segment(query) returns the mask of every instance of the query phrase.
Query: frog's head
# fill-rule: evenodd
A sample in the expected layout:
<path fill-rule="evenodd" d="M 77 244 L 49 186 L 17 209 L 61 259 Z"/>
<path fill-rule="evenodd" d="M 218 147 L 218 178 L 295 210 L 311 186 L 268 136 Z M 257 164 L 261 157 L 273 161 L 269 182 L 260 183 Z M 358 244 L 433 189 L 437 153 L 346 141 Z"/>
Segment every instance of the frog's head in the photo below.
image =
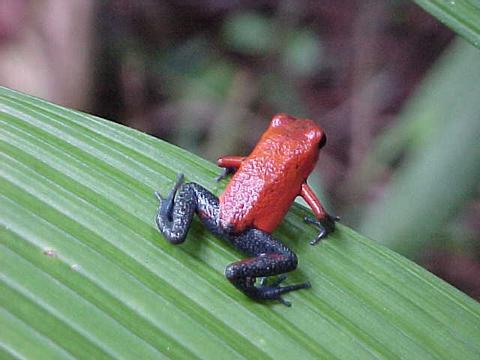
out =
<path fill-rule="evenodd" d="M 313 149 L 320 149 L 326 145 L 326 136 L 322 128 L 313 121 L 309 119 L 299 119 L 284 113 L 279 113 L 272 118 L 268 132 L 271 134 L 277 134 L 282 135 L 291 140 L 295 140 L 301 142 L 309 147 Z"/>

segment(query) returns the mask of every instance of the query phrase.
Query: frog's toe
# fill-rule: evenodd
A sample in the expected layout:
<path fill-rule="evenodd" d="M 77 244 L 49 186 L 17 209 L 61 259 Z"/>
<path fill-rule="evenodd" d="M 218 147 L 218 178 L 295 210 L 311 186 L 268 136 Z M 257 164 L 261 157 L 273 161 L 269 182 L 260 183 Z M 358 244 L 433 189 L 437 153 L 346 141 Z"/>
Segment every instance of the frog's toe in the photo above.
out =
<path fill-rule="evenodd" d="M 182 184 L 184 181 L 184 174 L 182 173 L 177 173 L 175 187 L 174 185 L 174 189 L 178 189 Z"/>
<path fill-rule="evenodd" d="M 286 300 L 281 297 L 279 297 L 278 300 L 280 303 L 288 307 L 291 307 L 291 302 L 290 302 Z"/>
<path fill-rule="evenodd" d="M 334 216 L 328 214 L 322 219 L 318 219 L 306 216 L 304 219 L 305 222 L 312 224 L 318 227 L 320 231 L 318 235 L 309 243 L 312 245 L 316 245 L 318 242 L 326 237 L 335 230 L 335 222 L 341 219 L 337 216 Z"/>
<path fill-rule="evenodd" d="M 221 173 L 213 179 L 217 182 L 219 182 L 228 176 L 229 173 L 228 168 L 223 168 Z"/>
<path fill-rule="evenodd" d="M 270 286 L 275 287 L 279 286 L 283 281 L 287 279 L 287 275 L 285 274 L 283 274 L 279 276 L 274 280 L 276 281 L 272 282 Z"/>
<path fill-rule="evenodd" d="M 281 295 L 289 292 L 302 289 L 306 289 L 311 287 L 311 285 L 308 281 L 303 283 L 285 286 L 275 286 L 274 288 L 278 289 L 277 291 L 278 293 L 277 300 L 284 305 L 290 308 L 291 304 L 290 302 L 283 299 Z M 280 280 L 280 282 L 284 280 L 284 278 Z"/>
<path fill-rule="evenodd" d="M 154 194 L 154 195 L 161 203 L 164 199 L 161 194 L 157 191 L 155 191 Z"/>
<path fill-rule="evenodd" d="M 306 289 L 311 287 L 310 283 L 308 282 L 297 284 L 282 286 L 278 285 L 286 279 L 286 275 L 280 275 L 272 284 L 261 286 L 258 289 L 261 295 L 258 299 L 269 300 L 276 300 L 285 305 L 289 307 L 291 303 L 283 299 L 282 295 L 290 292 L 302 289 Z"/>
<path fill-rule="evenodd" d="M 268 277 L 260 277 L 258 278 L 259 284 L 260 287 L 264 287 L 266 286 Z"/>
<path fill-rule="evenodd" d="M 259 280 L 259 286 L 262 287 L 278 287 L 286 278 L 287 280 L 287 276 L 286 274 L 282 274 L 277 277 L 276 278 L 273 282 L 269 283 L 268 282 L 268 281 L 270 277 L 264 277 L 258 278 Z"/>

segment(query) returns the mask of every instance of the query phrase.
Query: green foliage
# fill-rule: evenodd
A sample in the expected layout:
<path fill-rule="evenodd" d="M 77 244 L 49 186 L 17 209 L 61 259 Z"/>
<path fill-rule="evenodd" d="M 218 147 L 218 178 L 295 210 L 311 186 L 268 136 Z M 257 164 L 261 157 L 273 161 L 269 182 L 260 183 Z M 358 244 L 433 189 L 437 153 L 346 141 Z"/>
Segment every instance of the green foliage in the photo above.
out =
<path fill-rule="evenodd" d="M 479 49 L 480 47 L 480 4 L 478 0 L 415 0 L 416 3 L 464 38 Z"/>
<path fill-rule="evenodd" d="M 66 358 L 270 358 L 446 358 L 477 359 L 480 355 L 480 305 L 442 281 L 402 257 L 340 225 L 335 233 L 315 248 L 307 244 L 316 231 L 303 223 L 304 208 L 295 205 L 276 235 L 288 243 L 299 255 L 300 265 L 287 282 L 311 281 L 312 289 L 290 294 L 291 309 L 275 303 L 261 304 L 253 302 L 234 289 L 223 276 L 223 267 L 241 256 L 227 245 L 212 237 L 195 221 L 186 244 L 174 247 L 162 239 L 153 224 L 157 203 L 153 195 L 154 189 L 164 193 L 171 187 L 177 171 L 184 172 L 189 180 L 198 182 L 217 193 L 224 186 L 213 181 L 217 169 L 211 164 L 178 148 L 138 132 L 98 118 L 67 109 L 3 88 L 0 92 L 0 305 L 0 356 L 43 359 Z"/>
<path fill-rule="evenodd" d="M 403 166 L 396 172 L 381 201 L 373 204 L 362 226 L 362 231 L 403 254 L 413 257 L 426 245 L 438 244 L 434 237 L 475 194 L 477 185 L 480 181 L 480 101 L 480 89 L 478 85 L 480 78 L 480 51 L 468 44 L 462 41 L 456 43 L 431 72 L 404 110 L 396 126 L 380 136 L 374 154 L 374 159 L 369 160 L 370 164 L 377 162 L 382 163 L 394 160 L 403 150 L 406 154 Z M 365 172 L 373 171 L 378 173 L 370 165 Z"/>

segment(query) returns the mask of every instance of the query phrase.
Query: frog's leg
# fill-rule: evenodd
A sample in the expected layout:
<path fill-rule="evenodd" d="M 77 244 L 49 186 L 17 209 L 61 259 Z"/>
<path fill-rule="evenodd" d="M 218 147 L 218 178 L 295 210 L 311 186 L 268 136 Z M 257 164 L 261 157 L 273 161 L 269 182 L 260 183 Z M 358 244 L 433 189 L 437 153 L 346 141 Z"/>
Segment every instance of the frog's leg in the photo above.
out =
<path fill-rule="evenodd" d="M 226 268 L 225 273 L 226 277 L 240 290 L 250 297 L 256 300 L 277 300 L 288 306 L 291 305 L 282 299 L 281 295 L 291 291 L 310 287 L 310 283 L 305 283 L 283 286 L 279 286 L 280 282 L 284 280 L 284 276 L 277 281 L 268 285 L 263 282 L 259 286 L 255 286 L 255 279 L 264 277 L 283 274 L 295 270 L 298 262 L 296 255 L 287 247 L 279 241 L 273 238 L 272 235 L 257 229 L 249 229 L 242 233 L 230 235 L 229 239 L 235 247 L 251 257 L 231 264 Z"/>
<path fill-rule="evenodd" d="M 320 231 L 316 238 L 310 242 L 311 245 L 315 245 L 322 239 L 335 230 L 335 222 L 339 220 L 338 216 L 333 216 L 328 214 L 317 197 L 313 191 L 306 182 L 302 184 L 301 191 L 299 195 L 304 199 L 312 210 L 316 218 L 307 217 L 306 216 L 304 220 L 309 223 L 313 224 L 319 227 Z"/>
<path fill-rule="evenodd" d="M 236 156 L 226 156 L 219 158 L 217 161 L 217 165 L 224 168 L 221 174 L 214 179 L 218 182 L 223 179 L 229 175 L 232 174 L 238 169 L 245 158 L 246 157 Z"/>
<path fill-rule="evenodd" d="M 210 192 L 201 186 L 195 183 L 189 183 L 183 184 L 183 174 L 178 174 L 176 183 L 166 198 L 164 198 L 156 191 L 155 196 L 160 200 L 160 204 L 156 218 L 156 223 L 160 231 L 167 240 L 173 244 L 180 244 L 185 240 L 195 212 L 207 228 L 215 234 L 219 235 L 219 207 L 218 198 Z"/>

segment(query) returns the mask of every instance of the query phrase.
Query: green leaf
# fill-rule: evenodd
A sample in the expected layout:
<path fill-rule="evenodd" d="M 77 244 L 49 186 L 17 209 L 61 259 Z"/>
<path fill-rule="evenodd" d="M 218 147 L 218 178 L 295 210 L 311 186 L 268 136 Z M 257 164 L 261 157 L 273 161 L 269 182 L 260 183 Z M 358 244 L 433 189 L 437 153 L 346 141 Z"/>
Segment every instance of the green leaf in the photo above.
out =
<path fill-rule="evenodd" d="M 407 155 L 402 167 L 396 171 L 381 200 L 372 204 L 371 208 L 367 211 L 362 226 L 363 232 L 405 255 L 414 258 L 423 247 L 435 244 L 435 236 L 475 195 L 480 178 L 480 101 L 480 89 L 478 85 L 480 78 L 480 52 L 464 41 L 459 41 L 454 44 L 436 66 L 431 71 L 403 111 L 397 126 L 380 136 L 381 140 L 373 156 L 388 159 L 398 155 L 398 150 L 407 145 Z"/>
<path fill-rule="evenodd" d="M 308 245 L 316 230 L 301 221 L 306 209 L 295 205 L 276 235 L 288 243 L 299 255 L 300 265 L 287 281 L 311 280 L 312 289 L 288 294 L 293 306 L 289 309 L 278 303 L 261 304 L 253 302 L 237 291 L 223 276 L 223 267 L 241 256 L 220 240 L 213 238 L 195 221 L 186 243 L 180 247 L 168 244 L 155 229 L 154 220 L 157 204 L 153 195 L 154 189 L 164 193 L 170 188 L 178 171 L 218 194 L 224 185 L 212 181 L 217 171 L 212 164 L 162 141 L 95 117 L 70 110 L 6 89 L 0 89 L 0 287 L 0 357 L 45 359 L 64 358 L 316 358 L 414 358 L 477 359 L 480 355 L 480 305 L 465 295 L 404 258 L 340 225 L 335 233 L 315 248 Z"/>
<path fill-rule="evenodd" d="M 466 106 L 475 106 L 476 102 L 465 100 L 480 98 L 480 89 L 477 85 L 480 80 L 480 67 L 477 66 L 480 61 L 480 51 L 458 37 L 448 47 L 430 69 L 426 77 L 420 84 L 400 113 L 393 127 L 380 134 L 376 140 L 373 156 L 382 163 L 393 162 L 400 157 L 402 152 L 419 148 L 423 146 L 432 138 L 436 138 L 443 128 L 456 116 L 457 112 Z"/>
<path fill-rule="evenodd" d="M 477 0 L 414 0 L 416 3 L 430 13 L 447 26 L 478 48 L 480 48 L 480 2 Z"/>

